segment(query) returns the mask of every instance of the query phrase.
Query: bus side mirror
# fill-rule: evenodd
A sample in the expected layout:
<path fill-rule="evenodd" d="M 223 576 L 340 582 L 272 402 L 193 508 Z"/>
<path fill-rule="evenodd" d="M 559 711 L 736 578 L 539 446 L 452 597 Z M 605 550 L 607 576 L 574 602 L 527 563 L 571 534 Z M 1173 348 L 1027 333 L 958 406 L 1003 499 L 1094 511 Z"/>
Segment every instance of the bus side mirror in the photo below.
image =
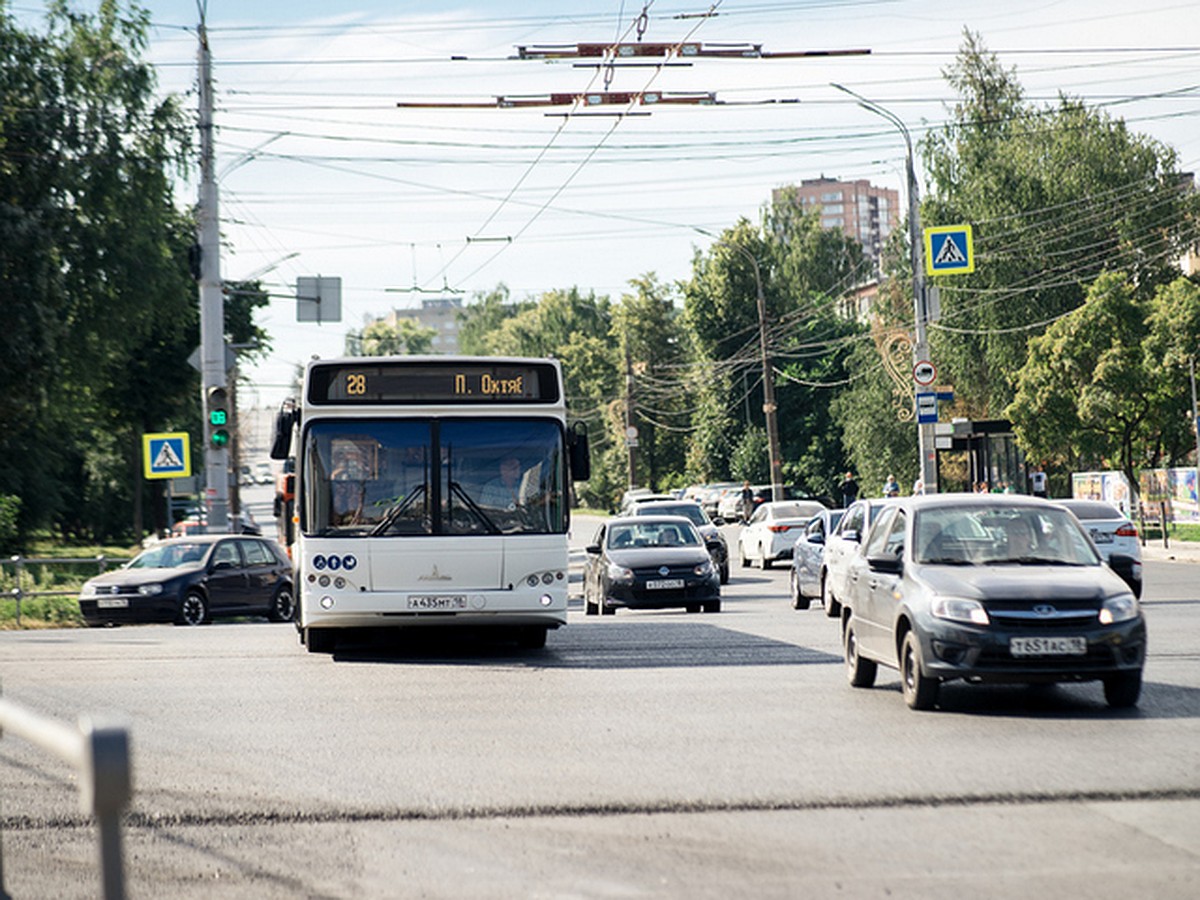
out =
<path fill-rule="evenodd" d="M 568 439 L 569 461 L 572 481 L 587 481 L 590 477 L 590 456 L 589 441 L 585 424 L 577 421 L 568 432 Z"/>
<path fill-rule="evenodd" d="M 284 400 L 275 422 L 272 446 L 269 454 L 272 459 L 279 460 L 285 460 L 289 458 L 293 430 L 299 418 L 298 413 L 293 400 Z"/>

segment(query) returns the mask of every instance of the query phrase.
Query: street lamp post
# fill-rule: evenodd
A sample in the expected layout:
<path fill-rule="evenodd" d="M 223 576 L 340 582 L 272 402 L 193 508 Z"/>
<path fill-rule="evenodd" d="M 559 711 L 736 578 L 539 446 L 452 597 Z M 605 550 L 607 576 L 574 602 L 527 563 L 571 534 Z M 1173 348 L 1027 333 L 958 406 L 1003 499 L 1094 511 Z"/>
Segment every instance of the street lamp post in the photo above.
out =
<path fill-rule="evenodd" d="M 931 360 L 927 333 L 928 309 L 924 277 L 923 244 L 919 213 L 919 193 L 915 172 L 913 148 L 910 133 L 901 118 L 876 103 L 835 82 L 833 87 L 855 98 L 859 106 L 887 120 L 901 132 L 906 145 L 906 171 L 908 191 L 910 246 L 915 322 L 915 339 L 913 347 L 913 364 Z M 937 493 L 937 465 L 933 423 L 920 423 L 918 415 L 918 439 L 921 477 L 926 493 Z"/>
<path fill-rule="evenodd" d="M 776 501 L 784 499 L 782 464 L 772 361 L 769 353 L 767 337 L 765 296 L 762 281 L 760 265 L 756 257 L 740 245 L 720 238 L 702 229 L 696 228 L 699 233 L 713 239 L 715 243 L 736 251 L 749 261 L 754 271 L 761 360 L 763 372 L 764 394 L 763 409 L 767 431 L 769 464 L 772 488 L 772 499 Z"/>

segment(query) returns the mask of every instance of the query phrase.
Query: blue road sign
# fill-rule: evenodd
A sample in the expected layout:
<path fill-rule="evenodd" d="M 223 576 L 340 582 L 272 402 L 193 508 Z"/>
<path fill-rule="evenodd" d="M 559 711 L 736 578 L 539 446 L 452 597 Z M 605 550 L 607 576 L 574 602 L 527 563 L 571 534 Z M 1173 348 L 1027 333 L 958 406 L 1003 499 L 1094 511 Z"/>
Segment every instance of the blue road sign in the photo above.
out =
<path fill-rule="evenodd" d="M 938 397 L 936 392 L 916 392 L 917 420 L 919 424 L 937 423 L 938 419 L 937 402 Z"/>
<path fill-rule="evenodd" d="M 160 433 L 143 435 L 144 463 L 144 478 L 149 479 L 156 479 L 180 477 L 189 477 L 191 473 L 189 435 L 185 433 Z"/>
<path fill-rule="evenodd" d="M 975 268 L 973 249 L 972 230 L 969 224 L 931 227 L 923 229 L 925 250 L 926 269 L 928 275 L 967 273 L 973 272 Z"/>

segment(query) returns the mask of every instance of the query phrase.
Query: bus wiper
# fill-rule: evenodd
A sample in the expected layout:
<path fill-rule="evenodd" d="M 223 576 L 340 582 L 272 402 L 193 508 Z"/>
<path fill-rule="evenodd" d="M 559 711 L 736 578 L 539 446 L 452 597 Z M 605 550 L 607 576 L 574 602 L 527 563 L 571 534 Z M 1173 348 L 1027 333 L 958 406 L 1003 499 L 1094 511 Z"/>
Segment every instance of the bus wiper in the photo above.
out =
<path fill-rule="evenodd" d="M 490 534 L 501 534 L 501 530 L 472 498 L 468 495 L 459 482 L 451 481 L 449 484 L 452 494 L 458 498 L 463 504 L 470 511 L 482 522 Z"/>
<path fill-rule="evenodd" d="M 416 486 L 408 496 L 402 502 L 388 510 L 379 523 L 370 531 L 368 536 L 379 536 L 385 534 L 398 519 L 405 512 L 413 505 L 418 498 L 424 496 L 427 490 L 427 484 L 421 484 Z"/>

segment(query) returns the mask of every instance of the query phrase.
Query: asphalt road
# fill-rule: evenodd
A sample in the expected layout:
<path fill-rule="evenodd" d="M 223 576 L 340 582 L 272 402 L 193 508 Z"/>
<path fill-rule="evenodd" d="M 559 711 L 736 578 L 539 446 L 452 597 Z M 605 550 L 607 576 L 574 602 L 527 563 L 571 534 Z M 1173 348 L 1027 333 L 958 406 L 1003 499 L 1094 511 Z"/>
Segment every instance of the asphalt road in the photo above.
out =
<path fill-rule="evenodd" d="M 135 797 L 125 828 L 127 881 L 132 897 L 993 897 L 1194 898 L 1200 869 L 1200 569 L 1188 563 L 1149 561 L 1146 580 L 1151 646 L 1142 703 L 1136 711 L 1110 712 L 1098 684 L 1046 689 L 946 686 L 937 712 L 913 713 L 904 706 L 895 674 L 884 671 L 873 690 L 853 690 L 845 682 L 835 624 L 818 609 L 794 612 L 786 600 L 786 570 L 734 569 L 720 615 L 625 611 L 612 618 L 585 618 L 579 604 L 540 652 L 478 642 L 362 642 L 330 656 L 306 654 L 290 626 L 248 621 L 189 629 L 155 626 L 100 630 L 0 633 L 0 678 L 6 697 L 68 722 L 81 713 L 112 712 L 128 720 L 133 734 Z M 97 894 L 96 831 L 80 814 L 73 773 L 19 739 L 0 740 L 0 808 L 5 886 L 16 897 L 83 897 Z M 580 522 L 577 544 L 591 534 Z"/>

